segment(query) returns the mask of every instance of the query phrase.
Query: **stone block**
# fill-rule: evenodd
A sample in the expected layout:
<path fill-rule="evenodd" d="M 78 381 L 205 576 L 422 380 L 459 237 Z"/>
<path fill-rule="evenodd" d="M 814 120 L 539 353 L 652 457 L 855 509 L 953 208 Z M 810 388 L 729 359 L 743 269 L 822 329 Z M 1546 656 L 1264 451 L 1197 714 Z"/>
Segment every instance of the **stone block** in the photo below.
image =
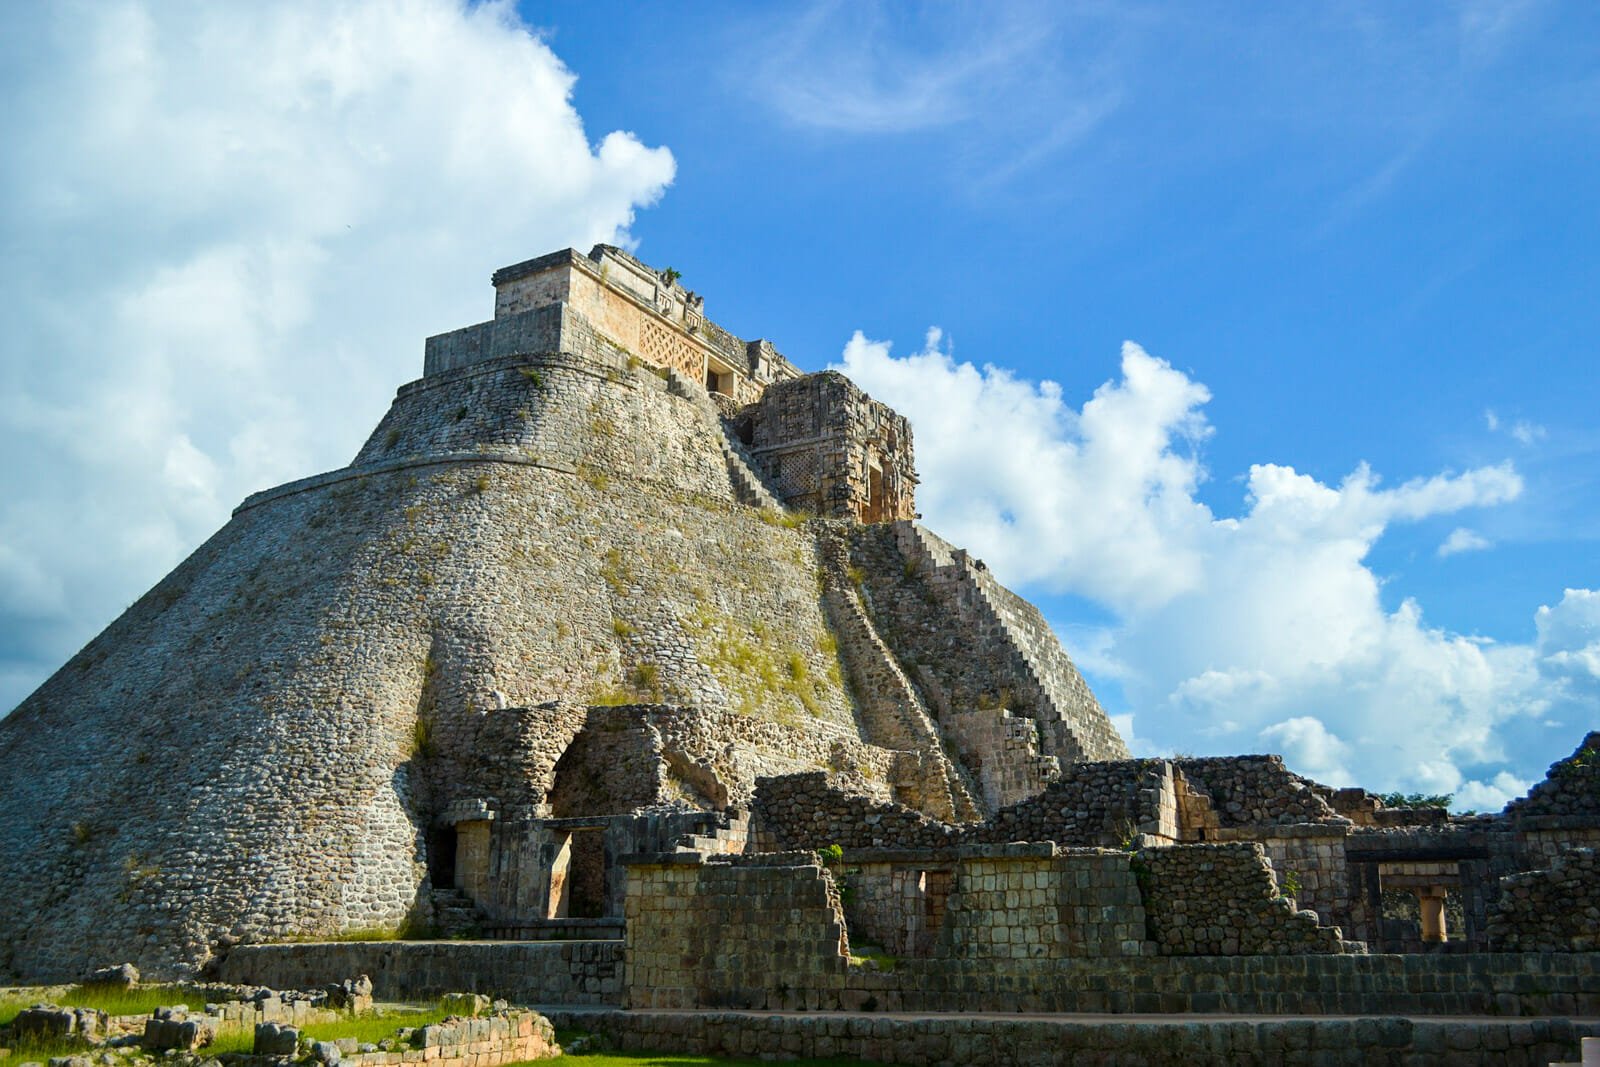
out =
<path fill-rule="evenodd" d="M 141 1042 L 144 1048 L 150 1051 L 174 1050 L 191 1052 L 210 1044 L 216 1037 L 216 1027 L 214 1021 L 204 1016 L 186 1017 L 171 1009 L 157 1009 L 168 1013 L 164 1017 L 159 1015 L 147 1020 Z"/>
<path fill-rule="evenodd" d="M 266 1022 L 257 1025 L 254 1030 L 253 1051 L 255 1055 L 266 1056 L 293 1056 L 297 1053 L 300 1039 L 300 1031 L 291 1026 L 274 1022 Z"/>

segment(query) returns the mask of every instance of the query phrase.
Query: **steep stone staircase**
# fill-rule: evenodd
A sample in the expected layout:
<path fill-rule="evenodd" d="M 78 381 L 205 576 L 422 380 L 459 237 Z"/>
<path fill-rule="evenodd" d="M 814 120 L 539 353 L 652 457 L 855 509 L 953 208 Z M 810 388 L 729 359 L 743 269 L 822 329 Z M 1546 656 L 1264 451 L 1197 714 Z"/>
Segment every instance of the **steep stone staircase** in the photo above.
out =
<path fill-rule="evenodd" d="M 735 495 L 741 502 L 753 507 L 783 512 L 785 506 L 757 472 L 757 466 L 734 434 L 703 386 L 690 380 L 674 369 L 668 368 L 665 372 L 668 390 L 671 394 L 687 401 L 716 429 L 720 447 Z"/>
<path fill-rule="evenodd" d="M 970 624 L 995 637 L 1007 650 L 1008 667 L 1031 698 L 1030 715 L 1041 727 L 1046 753 L 1064 761 L 1128 758 L 1128 752 L 1079 673 L 1036 608 L 1003 588 L 983 566 L 912 521 L 892 523 L 894 537 L 907 566 L 914 569 L 931 591 Z"/>
<path fill-rule="evenodd" d="M 897 800 L 937 818 L 952 822 L 974 822 L 984 817 L 958 767 L 944 755 L 941 736 L 920 696 L 876 630 L 853 579 L 848 542 L 842 524 L 819 523 L 818 547 L 824 580 L 824 599 L 857 700 L 863 733 L 871 744 L 897 752 L 893 772 Z"/>
<path fill-rule="evenodd" d="M 719 418 L 718 425 L 721 432 L 721 448 L 735 493 L 744 504 L 781 513 L 786 508 L 756 472 L 754 462 L 725 421 Z"/>

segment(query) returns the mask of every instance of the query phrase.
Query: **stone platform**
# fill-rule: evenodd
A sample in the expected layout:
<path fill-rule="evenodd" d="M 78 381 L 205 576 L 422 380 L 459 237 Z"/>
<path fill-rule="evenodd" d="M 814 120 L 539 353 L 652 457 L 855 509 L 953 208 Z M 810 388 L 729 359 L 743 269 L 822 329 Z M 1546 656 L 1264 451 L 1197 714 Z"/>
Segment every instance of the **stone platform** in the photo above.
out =
<path fill-rule="evenodd" d="M 923 1067 L 1037 1067 L 1052 1064 L 1096 1064 L 1105 1067 L 1266 1067 L 1272 1065 L 1450 1067 L 1537 1067 L 1577 1057 L 1582 1038 L 1600 1036 L 1600 1018 L 1508 1019 L 1478 1016 L 1384 1017 L 1199 1016 L 1141 1015 L 870 1014 L 709 1011 L 635 1011 L 541 1007 L 557 1029 L 594 1033 L 624 1050 L 795 1058 L 836 1056 Z"/>

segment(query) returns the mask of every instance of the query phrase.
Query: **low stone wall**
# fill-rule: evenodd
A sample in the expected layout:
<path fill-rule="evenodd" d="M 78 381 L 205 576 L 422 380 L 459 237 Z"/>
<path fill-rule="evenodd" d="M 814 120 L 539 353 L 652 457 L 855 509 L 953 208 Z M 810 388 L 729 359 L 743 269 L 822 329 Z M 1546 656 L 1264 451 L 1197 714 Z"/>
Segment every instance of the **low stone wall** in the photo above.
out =
<path fill-rule="evenodd" d="M 1319 925 L 1315 911 L 1301 911 L 1281 895 L 1261 845 L 1240 843 L 1144 849 L 1137 856 L 1150 936 L 1164 955 L 1266 955 L 1344 952 L 1339 929 Z"/>
<path fill-rule="evenodd" d="M 611 941 L 521 942 L 409 942 L 393 941 L 238 946 L 221 962 L 219 976 L 223 981 L 281 988 L 314 988 L 363 973 L 372 979 L 376 998 L 392 1000 L 428 999 L 456 991 L 490 993 L 517 1003 L 595 1005 L 621 1003 L 623 944 Z"/>
<path fill-rule="evenodd" d="M 1528 953 L 1409 955 L 1313 955 L 1222 957 L 1126 957 L 1118 959 L 898 959 L 888 971 L 841 965 L 838 976 L 826 975 L 827 984 L 858 1010 L 894 1011 L 1376 1015 L 1600 1016 L 1600 953 Z M 395 944 L 261 946 L 235 949 L 224 967 L 240 979 L 265 984 L 313 986 L 353 971 L 381 979 L 377 995 L 387 999 L 418 999 L 468 989 L 528 1004 L 582 1006 L 600 1003 L 601 995 L 558 990 L 538 973 L 570 952 L 607 958 L 620 979 L 620 943 L 455 942 L 407 945 L 429 951 L 426 969 L 407 973 L 404 950 L 387 959 L 328 950 L 395 949 Z M 800 984 L 794 972 L 747 973 L 749 985 L 784 983 L 788 995 Z M 684 901 L 678 925 L 717 923 Z M 771 951 L 779 955 L 796 951 L 773 935 Z M 589 968 L 593 962 L 579 958 L 565 961 L 574 970 Z M 833 1010 L 844 1002 L 838 996 L 832 1004 L 817 1000 L 814 1009 Z M 793 867 L 772 869 L 774 882 L 793 874 Z M 620 1003 L 620 984 L 602 999 L 614 1005 Z"/>
<path fill-rule="evenodd" d="M 1041 1019 L 974 1016 L 775 1015 L 737 1012 L 557 1012 L 551 1013 L 555 1026 L 593 1032 L 625 1050 L 790 1059 L 805 1057 L 853 1057 L 882 1063 L 940 1067 L 1037 1067 L 1044 1065 L 1093 1063 L 1107 1067 L 1237 1067 L 1241 1065 L 1307 1065 L 1348 1067 L 1543 1067 L 1553 1061 L 1575 1060 L 1582 1037 L 1600 1035 L 1600 1022 L 1561 1019 L 1420 1021 L 1401 1018 L 1336 1019 L 1131 1021 Z"/>
<path fill-rule="evenodd" d="M 757 779 L 752 806 L 752 833 L 763 851 L 783 851 L 824 848 L 836 844 L 844 848 L 941 848 L 954 846 L 959 839 L 955 828 L 899 804 L 874 801 L 871 797 L 842 791 L 829 783 L 825 771 Z"/>
<path fill-rule="evenodd" d="M 1012 841 L 1053 841 L 1062 845 L 1115 847 L 1127 844 L 1140 833 L 1162 833 L 1161 800 L 1163 782 L 1170 777 L 1169 764 L 1163 760 L 1127 760 L 1070 764 L 1061 768 L 1061 777 L 1037 795 L 1000 810 L 986 824 L 969 829 L 964 836 L 968 840 L 1001 843 Z M 1174 830 L 1166 828 L 1166 836 L 1175 836 Z"/>
<path fill-rule="evenodd" d="M 1489 909 L 1488 935 L 1495 948 L 1505 951 L 1558 951 L 1583 952 L 1600 950 L 1600 853 L 1588 848 L 1562 853 L 1550 867 L 1501 879 L 1499 897 Z"/>
<path fill-rule="evenodd" d="M 342 1055 L 337 1062 L 348 1067 L 390 1067 L 398 1064 L 427 1063 L 432 1067 L 490 1067 L 558 1056 L 560 1052 L 550 1020 L 534 1012 L 511 1010 L 485 1018 L 453 1018 L 421 1028 L 413 1048 Z"/>
<path fill-rule="evenodd" d="M 985 960 L 900 959 L 891 973 L 851 967 L 844 1007 L 854 1010 L 892 1011 L 1370 1015 L 1600 1016 L 1600 954 L 1466 953 L 1438 955 L 1338 955 Z"/>
<path fill-rule="evenodd" d="M 1187 758 L 1175 761 L 1175 767 L 1193 788 L 1207 795 L 1222 827 L 1250 826 L 1277 823 L 1291 824 L 1340 819 L 1323 794 L 1331 795 L 1333 791 L 1287 770 L 1281 756 L 1272 754 Z"/>

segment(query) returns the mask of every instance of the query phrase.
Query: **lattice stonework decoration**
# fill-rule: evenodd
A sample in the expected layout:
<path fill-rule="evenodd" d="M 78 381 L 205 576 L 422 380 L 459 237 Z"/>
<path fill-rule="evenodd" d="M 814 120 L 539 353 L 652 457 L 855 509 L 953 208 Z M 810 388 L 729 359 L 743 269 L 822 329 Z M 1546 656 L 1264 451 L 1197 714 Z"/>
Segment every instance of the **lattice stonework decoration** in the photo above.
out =
<path fill-rule="evenodd" d="M 694 382 L 703 382 L 705 373 L 705 362 L 702 353 L 692 344 L 654 321 L 644 317 L 640 324 L 639 354 L 646 362 L 677 370 Z"/>
<path fill-rule="evenodd" d="M 818 487 L 818 465 L 814 454 L 808 451 L 783 455 L 779 462 L 778 489 L 786 498 L 815 492 Z"/>

